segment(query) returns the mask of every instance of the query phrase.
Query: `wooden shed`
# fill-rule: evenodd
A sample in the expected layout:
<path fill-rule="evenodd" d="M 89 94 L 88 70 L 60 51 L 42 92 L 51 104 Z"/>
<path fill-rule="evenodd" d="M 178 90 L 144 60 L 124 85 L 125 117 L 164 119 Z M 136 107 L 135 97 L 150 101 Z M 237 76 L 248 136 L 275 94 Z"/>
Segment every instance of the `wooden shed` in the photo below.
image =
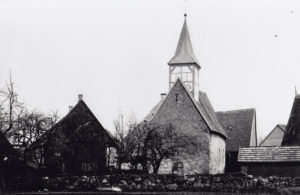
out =
<path fill-rule="evenodd" d="M 242 167 L 242 171 L 249 174 L 257 176 L 300 176 L 300 146 L 275 146 L 273 147 L 252 147 L 242 148 L 239 150 L 238 161 Z"/>

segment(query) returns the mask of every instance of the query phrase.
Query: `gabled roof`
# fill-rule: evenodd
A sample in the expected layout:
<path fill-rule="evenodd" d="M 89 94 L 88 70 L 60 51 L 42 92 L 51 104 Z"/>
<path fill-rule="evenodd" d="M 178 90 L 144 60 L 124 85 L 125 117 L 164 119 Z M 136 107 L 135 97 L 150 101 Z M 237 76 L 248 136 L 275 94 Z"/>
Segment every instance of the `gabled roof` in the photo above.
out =
<path fill-rule="evenodd" d="M 200 64 L 194 54 L 192 45 L 188 29 L 186 19 L 186 17 L 185 17 L 183 26 L 181 32 L 180 37 L 178 42 L 176 51 L 174 56 L 168 63 L 169 65 L 186 64 L 196 64 L 198 68 L 200 68 Z"/>
<path fill-rule="evenodd" d="M 226 131 L 228 136 L 228 138 L 226 142 L 226 150 L 231 151 L 237 151 L 242 147 L 249 147 L 250 145 L 252 128 L 253 126 L 253 120 L 255 120 L 255 109 L 240 109 L 242 110 L 237 110 L 221 112 L 216 112 L 217 117 L 219 121 L 222 126 Z M 256 128 L 255 131 L 255 135 L 252 135 L 256 137 Z"/>
<path fill-rule="evenodd" d="M 152 120 L 156 114 L 160 107 L 164 101 L 165 97 L 164 99 L 161 99 L 151 110 L 146 116 L 143 120 L 144 121 L 152 121 Z"/>
<path fill-rule="evenodd" d="M 300 145 L 300 95 L 296 95 L 294 99 L 294 101 L 290 115 L 286 128 L 286 130 L 282 141 L 282 145 Z"/>
<path fill-rule="evenodd" d="M 199 96 L 199 100 L 197 103 L 190 92 L 182 82 L 179 78 L 175 83 L 170 91 L 164 99 L 162 100 L 156 105 L 154 107 L 149 114 L 145 117 L 143 121 L 151 122 L 152 120 L 155 116 L 174 87 L 175 85 L 180 84 L 184 89 L 193 103 L 199 113 L 209 128 L 211 132 L 213 132 L 221 135 L 225 137 L 227 137 L 227 135 L 218 121 L 212 106 L 211 105 L 206 94 L 202 92 L 200 92 Z"/>
<path fill-rule="evenodd" d="M 283 131 L 285 132 L 286 128 L 286 125 L 282 124 L 278 124 L 277 126 Z"/>
<path fill-rule="evenodd" d="M 198 102 L 196 102 L 194 101 L 197 106 L 198 109 L 204 118 L 211 130 L 221 134 L 227 137 L 228 135 L 224 129 L 220 124 L 217 118 L 217 116 L 205 92 L 203 92 L 199 91 L 199 98 Z M 190 97 L 193 98 L 191 94 L 190 93 Z M 185 89 L 188 91 L 190 90 Z"/>
<path fill-rule="evenodd" d="M 116 141 L 114 137 L 105 129 L 103 127 L 101 124 L 88 107 L 82 99 L 78 101 L 78 102 L 69 113 L 53 126 L 53 128 L 49 130 L 43 135 L 42 134 L 41 138 L 34 143 L 32 144 L 31 148 L 37 147 L 42 145 L 46 143 L 47 142 L 47 138 L 52 135 L 59 135 L 57 134 L 63 135 L 63 139 L 65 139 L 64 141 L 68 139 L 74 134 L 76 130 L 80 129 L 88 123 L 92 123 L 93 125 L 92 126 L 103 133 L 103 135 L 107 137 L 108 138 L 107 142 L 111 145 L 116 145 Z M 62 140 L 62 136 L 57 136 L 61 138 Z"/>
<path fill-rule="evenodd" d="M 241 148 L 239 151 L 238 158 L 238 162 L 248 163 L 273 162 L 300 162 L 300 146 L 288 146 L 282 147 L 284 146 L 277 146 L 271 147 L 265 146 L 267 147 L 255 147 Z"/>
<path fill-rule="evenodd" d="M 260 144 L 260 146 L 281 146 L 281 144 L 284 132 L 285 132 L 286 125 L 278 124 L 273 128 L 273 129 L 265 138 Z M 278 132 L 279 131 L 281 132 Z"/>

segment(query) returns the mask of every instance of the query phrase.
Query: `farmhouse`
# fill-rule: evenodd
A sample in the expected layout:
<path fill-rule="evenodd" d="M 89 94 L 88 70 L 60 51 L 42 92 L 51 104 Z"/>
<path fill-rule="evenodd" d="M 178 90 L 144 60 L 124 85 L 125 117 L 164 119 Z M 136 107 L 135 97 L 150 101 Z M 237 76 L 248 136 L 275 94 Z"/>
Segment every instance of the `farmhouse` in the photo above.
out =
<path fill-rule="evenodd" d="M 79 95 L 78 103 L 73 107 L 65 117 L 61 119 L 58 123 L 31 146 L 31 157 L 38 157 L 38 162 L 49 174 L 93 174 L 102 173 L 108 170 L 107 153 L 107 149 L 111 147 L 117 147 L 117 142 L 109 132 L 105 129 L 103 127 L 83 100 L 81 95 Z"/>

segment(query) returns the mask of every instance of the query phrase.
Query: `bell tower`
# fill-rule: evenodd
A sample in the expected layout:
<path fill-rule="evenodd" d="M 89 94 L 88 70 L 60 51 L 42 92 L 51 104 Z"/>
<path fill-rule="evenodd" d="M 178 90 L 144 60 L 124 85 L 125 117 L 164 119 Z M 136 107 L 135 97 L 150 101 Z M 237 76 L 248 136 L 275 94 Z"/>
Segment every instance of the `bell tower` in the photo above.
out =
<path fill-rule="evenodd" d="M 184 14 L 184 21 L 177 47 L 174 57 L 168 62 L 169 68 L 169 90 L 170 90 L 178 78 L 184 83 L 187 88 L 193 95 L 195 100 L 198 101 L 199 95 L 199 75 L 200 65 L 193 51 L 192 44 L 191 42 L 186 20 L 187 14 Z"/>

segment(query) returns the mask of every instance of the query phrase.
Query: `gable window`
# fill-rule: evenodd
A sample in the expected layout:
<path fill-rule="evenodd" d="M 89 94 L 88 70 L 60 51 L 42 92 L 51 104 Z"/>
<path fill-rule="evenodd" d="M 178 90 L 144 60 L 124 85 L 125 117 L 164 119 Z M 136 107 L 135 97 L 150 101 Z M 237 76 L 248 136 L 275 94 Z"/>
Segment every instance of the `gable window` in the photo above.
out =
<path fill-rule="evenodd" d="M 177 103 L 179 99 L 179 94 L 175 94 L 175 99 Z"/>

